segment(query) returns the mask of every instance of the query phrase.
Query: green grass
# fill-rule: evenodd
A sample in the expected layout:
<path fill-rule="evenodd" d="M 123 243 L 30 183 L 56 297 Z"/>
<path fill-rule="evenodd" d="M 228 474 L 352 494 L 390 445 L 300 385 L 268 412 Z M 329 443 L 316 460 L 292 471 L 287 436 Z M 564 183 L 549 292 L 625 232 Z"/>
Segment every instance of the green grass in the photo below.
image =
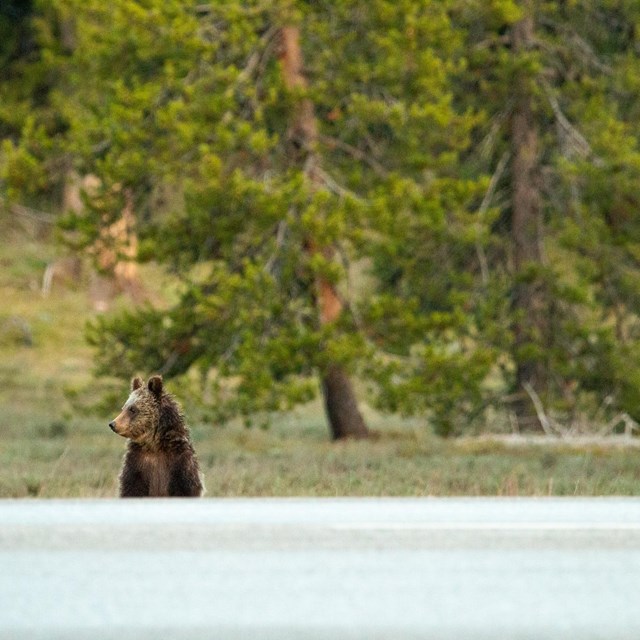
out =
<path fill-rule="evenodd" d="M 207 474 L 207 486 L 210 495 L 306 495 L 317 496 L 368 495 L 383 496 L 504 495 L 634 495 L 640 487 L 640 473 L 637 468 L 637 452 L 597 448 L 577 451 L 568 447 L 529 446 L 512 449 L 495 442 L 478 448 L 467 443 L 417 439 L 408 432 L 383 432 L 374 442 L 350 442 L 336 445 L 320 441 L 323 431 L 319 429 L 315 443 L 289 432 L 261 434 L 235 431 L 214 435 L 204 448 L 198 443 Z"/>
<path fill-rule="evenodd" d="M 245 428 L 239 421 L 222 426 L 199 422 L 202 413 L 196 406 L 185 406 L 187 417 L 191 416 L 194 441 L 205 476 L 208 496 L 304 496 L 583 495 L 640 495 L 640 451 L 636 446 L 588 445 L 552 442 L 513 445 L 503 440 L 475 439 L 447 441 L 436 438 L 422 422 L 382 417 L 364 408 L 376 435 L 370 441 L 330 443 L 319 401 L 294 413 L 275 417 L 269 430 Z M 106 426 L 128 394 L 124 384 L 112 405 L 97 415 L 88 415 L 77 407 L 95 404 L 108 386 L 92 378 L 92 353 L 83 340 L 84 325 L 93 313 L 85 292 L 55 288 L 48 299 L 38 293 L 44 267 L 56 252 L 50 243 L 35 240 L 27 234 L 4 229 L 6 239 L 0 247 L 0 293 L 3 311 L 0 315 L 0 497 L 108 497 L 117 495 L 117 478 L 125 443 Z M 18 332 L 2 333 L 3 319 L 17 319 Z M 31 339 L 24 340 L 23 328 Z"/>
<path fill-rule="evenodd" d="M 636 495 L 640 490 L 640 469 L 637 449 L 598 445 L 576 446 L 561 443 L 511 446 L 500 441 L 473 440 L 445 441 L 410 429 L 380 428 L 375 439 L 367 442 L 329 443 L 322 420 L 288 416 L 268 430 L 248 429 L 236 423 L 225 427 L 197 424 L 191 429 L 205 478 L 208 496 L 361 496 L 534 495 Z M 116 495 L 118 473 L 125 442 L 107 428 L 107 419 L 64 419 L 44 414 L 29 416 L 3 411 L 2 422 L 13 426 L 10 436 L 4 437 L 0 454 L 0 497 L 104 497 Z"/>

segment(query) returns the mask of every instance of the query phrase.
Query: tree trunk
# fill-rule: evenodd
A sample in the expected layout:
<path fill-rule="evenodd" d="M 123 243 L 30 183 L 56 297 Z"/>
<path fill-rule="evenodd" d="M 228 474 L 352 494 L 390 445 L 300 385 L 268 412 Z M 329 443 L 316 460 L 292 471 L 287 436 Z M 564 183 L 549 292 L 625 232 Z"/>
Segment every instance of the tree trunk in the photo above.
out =
<path fill-rule="evenodd" d="M 335 440 L 350 438 L 360 439 L 369 437 L 368 429 L 358 408 L 356 399 L 351 380 L 343 368 L 337 365 L 329 366 L 322 378 L 322 386 L 325 410 L 330 426 L 332 437 Z"/>
<path fill-rule="evenodd" d="M 546 370 L 538 354 L 544 347 L 546 329 L 544 284 L 540 281 L 539 268 L 543 263 L 542 248 L 542 224 L 540 196 L 537 177 L 538 165 L 538 132 L 532 105 L 532 97 L 529 78 L 524 77 L 516 87 L 516 98 L 511 123 L 511 138 L 513 154 L 512 175 L 512 241 L 515 278 L 514 299 L 514 338 L 517 392 L 520 398 L 516 403 L 515 410 L 520 429 L 542 429 L 531 400 L 525 390 L 529 384 L 538 395 L 542 395 L 546 386 Z M 517 55 L 531 48 L 534 34 L 534 20 L 530 7 L 529 14 L 513 26 L 511 36 L 513 51 Z"/>
<path fill-rule="evenodd" d="M 331 363 L 321 375 L 325 409 L 333 440 L 348 438 L 364 438 L 368 436 L 368 430 L 359 409 L 351 381 L 347 373 L 341 365 Z M 323 188 L 323 183 L 319 171 L 319 159 L 316 148 L 318 131 L 313 104 L 307 97 L 298 101 L 288 134 L 293 150 L 301 155 L 299 161 L 304 163 L 306 177 L 314 187 Z M 303 90 L 307 88 L 298 27 L 286 26 L 281 29 L 281 46 L 280 59 L 285 86 L 291 90 Z M 342 313 L 343 305 L 334 285 L 322 277 L 317 277 L 315 286 L 320 325 L 325 326 L 336 322 Z M 313 238 L 308 238 L 305 244 L 308 252 L 312 254 L 321 253 L 328 258 L 333 257 L 334 251 L 331 247 L 318 247 Z"/>

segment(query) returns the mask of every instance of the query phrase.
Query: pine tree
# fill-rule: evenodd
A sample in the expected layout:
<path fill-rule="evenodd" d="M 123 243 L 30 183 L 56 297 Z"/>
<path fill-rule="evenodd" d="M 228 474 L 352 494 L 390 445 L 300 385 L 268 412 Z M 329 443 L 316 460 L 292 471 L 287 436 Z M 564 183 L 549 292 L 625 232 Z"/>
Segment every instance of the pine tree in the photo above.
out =
<path fill-rule="evenodd" d="M 477 303 L 479 271 L 475 257 L 487 238 L 489 214 L 481 222 L 471 211 L 486 187 L 486 179 L 462 175 L 458 167 L 470 144 L 470 133 L 478 123 L 478 115 L 455 100 L 451 82 L 464 68 L 462 31 L 456 31 L 449 16 L 449 2 L 369 2 L 366 12 L 356 3 L 344 2 L 332 7 L 333 22 L 322 23 L 322 14 L 310 16 L 316 21 L 310 30 L 324 55 L 311 58 L 310 76 L 321 78 L 327 124 L 322 138 L 328 163 L 350 191 L 362 199 L 355 242 L 368 280 L 353 301 L 358 325 L 372 354 L 363 362 L 360 375 L 371 383 L 374 401 L 383 410 L 429 415 L 438 432 L 447 435 L 461 431 L 480 413 L 485 402 L 483 384 L 496 353 L 476 339 L 477 328 L 471 311 Z"/>
<path fill-rule="evenodd" d="M 136 193 L 136 210 L 141 217 L 142 253 L 164 261 L 183 283 L 179 298 L 170 309 L 141 311 L 98 321 L 91 333 L 104 372 L 127 376 L 136 368 L 151 367 L 167 375 L 179 375 L 196 365 L 210 385 L 221 414 L 279 410 L 310 398 L 316 390 L 315 375 L 320 372 L 326 395 L 350 389 L 349 374 L 371 379 L 380 407 L 432 411 L 446 433 L 461 402 L 476 412 L 480 384 L 489 364 L 487 353 L 472 342 L 473 327 L 464 314 L 471 294 L 461 267 L 468 264 L 463 252 L 478 245 L 481 224 L 468 231 L 467 205 L 482 192 L 479 183 L 456 175 L 457 156 L 468 144 L 474 115 L 456 109 L 447 83 L 456 68 L 455 51 L 462 41 L 453 32 L 444 3 L 374 1 L 365 12 L 357 2 L 208 5 L 189 10 L 181 3 L 151 2 L 146 9 L 123 0 L 107 10 L 95 4 L 86 15 L 78 48 L 79 72 L 92 78 L 71 103 L 86 169 Z M 283 27 L 299 32 L 305 81 L 288 81 L 281 48 Z M 365 296 L 354 295 L 350 274 L 369 263 L 378 289 Z M 357 434 L 365 433 L 350 392 L 347 411 Z M 76 228 L 96 233 L 85 218 Z M 426 289 L 408 294 L 412 281 Z"/>
<path fill-rule="evenodd" d="M 344 391 L 348 427 L 333 429 L 333 436 L 366 434 L 351 380 L 365 382 L 373 402 L 386 411 L 427 414 L 438 432 L 445 435 L 482 427 L 486 407 L 510 408 L 522 429 L 578 424 L 579 415 L 625 412 L 638 417 L 640 268 L 636 186 L 640 164 L 638 120 L 638 8 L 634 2 L 511 0 L 373 0 L 365 6 L 354 0 L 187 4 L 179 0 L 117 0 L 107 6 L 95 0 L 34 1 L 25 15 L 1 14 L 0 30 L 18 20 L 26 48 L 9 38 L 0 47 L 10 77 L 0 82 L 1 186 L 4 199 L 58 198 L 68 175 L 95 176 L 99 187 L 85 190 L 82 214 L 70 212 L 61 225 L 70 244 L 93 249 L 102 243 L 117 257 L 129 259 L 135 242 L 118 244 L 108 231 L 122 226 L 123 210 L 136 237 L 138 259 L 161 262 L 177 284 L 161 308 L 143 306 L 99 318 L 89 330 L 101 373 L 128 377 L 136 370 L 155 370 L 172 377 L 199 370 L 203 393 L 221 417 L 285 410 L 324 391 L 330 421 L 339 422 L 328 398 Z"/>
<path fill-rule="evenodd" d="M 344 367 L 330 361 L 321 373 L 322 387 L 326 411 L 333 439 L 343 439 L 349 437 L 363 438 L 368 436 L 368 431 L 357 405 L 353 385 Z M 312 101 L 307 97 L 302 97 L 295 109 L 289 129 L 289 137 L 298 149 L 305 176 L 311 187 L 321 189 L 325 188 L 318 149 L 318 126 Z M 285 87 L 291 92 L 307 90 L 307 81 L 304 75 L 304 64 L 300 43 L 300 29 L 296 26 L 286 25 L 280 29 L 281 49 L 280 60 Z M 338 294 L 336 285 L 320 273 L 315 281 L 315 294 L 320 326 L 329 326 L 339 322 L 344 306 Z M 317 256 L 332 263 L 335 258 L 335 247 L 318 245 L 313 236 L 305 239 L 305 247 L 312 259 Z"/>
<path fill-rule="evenodd" d="M 611 276 L 622 263 L 630 284 L 638 267 L 629 256 L 636 241 L 633 224 L 614 239 L 610 218 L 612 199 L 618 202 L 628 199 L 625 183 L 635 171 L 639 134 L 627 112 L 628 98 L 637 84 L 626 65 L 638 55 L 633 26 L 639 17 L 634 3 L 556 2 L 497 0 L 489 3 L 463 4 L 457 18 L 467 22 L 469 69 L 460 85 L 466 96 L 475 94 L 486 113 L 486 124 L 476 130 L 477 152 L 471 156 L 478 169 L 494 174 L 499 214 L 492 228 L 492 253 L 487 258 L 494 281 L 503 280 L 504 294 L 512 303 L 505 316 L 494 314 L 492 325 L 510 327 L 512 372 L 507 377 L 517 400 L 513 405 L 521 428 L 543 427 L 541 407 L 562 413 L 571 425 L 582 410 L 594 413 L 604 398 L 618 409 L 635 412 L 628 384 L 621 380 L 636 373 L 628 354 L 636 348 L 633 331 L 623 340 L 613 334 L 615 324 L 635 326 L 634 284 L 623 295 Z M 622 180 L 606 184 L 592 179 L 596 175 L 603 176 L 613 164 Z M 616 148 L 601 143 L 604 130 L 617 134 Z M 622 377 L 617 369 L 625 359 L 630 366 Z"/>

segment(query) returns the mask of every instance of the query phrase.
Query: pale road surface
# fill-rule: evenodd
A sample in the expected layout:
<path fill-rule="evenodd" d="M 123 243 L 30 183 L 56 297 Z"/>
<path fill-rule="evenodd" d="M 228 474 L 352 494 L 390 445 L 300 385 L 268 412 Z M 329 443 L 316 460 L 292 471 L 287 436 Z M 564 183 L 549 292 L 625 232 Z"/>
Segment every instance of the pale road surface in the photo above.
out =
<path fill-rule="evenodd" d="M 640 499 L 205 499 L 201 500 L 0 501 L 0 639 L 161 640 L 165 638 L 207 640 L 403 639 L 580 640 L 640 640 Z"/>

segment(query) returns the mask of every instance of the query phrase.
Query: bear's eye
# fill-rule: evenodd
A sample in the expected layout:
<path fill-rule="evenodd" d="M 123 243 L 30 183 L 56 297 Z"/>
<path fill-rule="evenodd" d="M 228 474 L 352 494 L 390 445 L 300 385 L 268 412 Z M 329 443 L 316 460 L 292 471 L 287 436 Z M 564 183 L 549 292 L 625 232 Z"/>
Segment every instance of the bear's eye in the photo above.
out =
<path fill-rule="evenodd" d="M 130 406 L 132 407 L 129 407 L 129 413 L 134 416 L 138 413 L 138 409 L 134 406 Z"/>

